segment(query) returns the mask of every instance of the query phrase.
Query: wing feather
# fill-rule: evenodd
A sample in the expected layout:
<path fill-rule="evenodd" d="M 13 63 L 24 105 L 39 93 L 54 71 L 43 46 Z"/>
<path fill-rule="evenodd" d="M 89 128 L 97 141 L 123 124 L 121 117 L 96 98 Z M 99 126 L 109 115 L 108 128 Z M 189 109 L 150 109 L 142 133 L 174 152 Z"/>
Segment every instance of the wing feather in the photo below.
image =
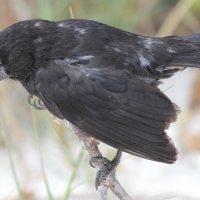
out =
<path fill-rule="evenodd" d="M 177 152 L 170 139 L 165 132 L 171 122 L 176 121 L 177 111 L 173 103 L 157 88 L 133 77 L 127 79 L 116 77 L 105 77 L 105 74 L 88 73 L 84 69 L 77 65 L 71 65 L 67 61 L 53 61 L 48 67 L 39 69 L 36 74 L 36 83 L 38 91 L 44 103 L 49 110 L 53 114 L 57 116 L 58 108 L 62 116 L 81 130 L 89 134 L 103 142 L 116 148 L 135 155 L 145 158 L 161 162 L 172 163 L 176 160 Z M 44 81 L 49 84 L 43 84 Z"/>

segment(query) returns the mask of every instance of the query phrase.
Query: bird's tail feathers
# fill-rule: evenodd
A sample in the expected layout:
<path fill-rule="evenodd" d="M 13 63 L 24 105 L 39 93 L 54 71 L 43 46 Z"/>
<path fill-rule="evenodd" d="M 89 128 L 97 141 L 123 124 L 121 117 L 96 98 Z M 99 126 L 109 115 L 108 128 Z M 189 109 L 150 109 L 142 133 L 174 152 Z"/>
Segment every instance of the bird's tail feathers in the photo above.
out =
<path fill-rule="evenodd" d="M 166 55 L 165 60 L 161 60 L 159 64 L 157 65 L 156 70 L 159 74 L 160 71 L 160 77 L 163 78 L 168 78 L 177 72 L 183 70 L 188 67 L 200 68 L 200 34 L 194 34 L 192 35 L 180 37 L 176 36 L 161 38 L 161 41 L 163 41 L 156 51 L 157 51 L 157 54 L 158 58 L 155 59 L 159 61 L 159 55 L 161 54 L 165 54 Z"/>

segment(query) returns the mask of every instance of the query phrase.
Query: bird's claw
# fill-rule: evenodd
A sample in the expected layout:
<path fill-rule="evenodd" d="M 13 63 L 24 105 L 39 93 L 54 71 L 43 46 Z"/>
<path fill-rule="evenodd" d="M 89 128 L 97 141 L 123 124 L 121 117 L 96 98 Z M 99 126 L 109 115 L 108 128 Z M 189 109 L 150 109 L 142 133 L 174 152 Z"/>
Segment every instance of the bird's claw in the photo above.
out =
<path fill-rule="evenodd" d="M 95 166 L 99 168 L 100 168 L 97 173 L 96 176 L 95 183 L 95 187 L 97 191 L 98 187 L 102 181 L 104 181 L 106 178 L 110 173 L 109 168 L 110 170 L 110 166 L 109 164 L 111 161 L 106 158 L 102 157 L 92 157 L 89 162 L 90 166 L 94 168 L 95 168 Z M 100 167 L 101 166 L 103 167 Z"/>
<path fill-rule="evenodd" d="M 118 151 L 115 157 L 112 161 L 110 161 L 107 159 L 103 157 L 92 157 L 89 162 L 89 164 L 93 167 L 98 166 L 96 167 L 102 166 L 98 171 L 96 175 L 95 184 L 96 191 L 97 189 L 98 191 L 98 187 L 101 183 L 103 181 L 110 175 L 113 173 L 114 176 L 116 168 L 118 165 L 119 164 L 122 152 L 123 151 L 118 150 Z"/>
<path fill-rule="evenodd" d="M 101 183 L 102 182 L 112 173 L 116 174 L 115 173 L 116 166 L 112 165 L 112 161 L 107 164 L 97 172 L 95 182 L 95 187 L 97 191 L 98 189 L 98 187 Z"/>
<path fill-rule="evenodd" d="M 28 97 L 28 102 L 32 107 L 33 105 L 35 109 L 36 108 L 38 110 L 45 110 L 46 109 L 41 99 L 39 98 L 36 100 L 35 98 L 33 102 L 31 100 L 33 99 L 33 95 L 31 94 L 29 94 Z"/>
<path fill-rule="evenodd" d="M 94 167 L 98 165 L 98 163 L 104 164 L 103 165 L 109 164 L 108 163 L 111 161 L 106 158 L 102 157 L 91 157 L 89 163 L 91 167 L 96 168 Z"/>

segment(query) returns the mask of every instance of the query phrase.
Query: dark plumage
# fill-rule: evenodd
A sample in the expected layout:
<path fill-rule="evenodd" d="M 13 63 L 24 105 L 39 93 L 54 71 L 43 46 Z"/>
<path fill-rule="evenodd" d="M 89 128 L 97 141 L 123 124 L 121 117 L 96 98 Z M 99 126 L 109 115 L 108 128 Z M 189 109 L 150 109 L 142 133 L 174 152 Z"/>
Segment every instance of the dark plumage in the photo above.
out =
<path fill-rule="evenodd" d="M 173 163 L 177 157 L 177 152 L 171 141 L 165 132 L 171 123 L 176 121 L 178 110 L 176 105 L 156 87 L 162 78 L 169 78 L 176 72 L 189 67 L 199 67 L 200 61 L 200 35 L 195 35 L 183 37 L 175 37 L 155 38 L 140 36 L 96 22 L 87 20 L 68 20 L 56 22 L 51 22 L 43 20 L 30 20 L 17 23 L 0 32 L 0 79 L 9 78 L 20 81 L 29 93 L 39 97 L 50 112 L 58 118 L 67 120 L 81 130 L 87 133 L 111 146 L 134 155 L 160 162 Z"/>

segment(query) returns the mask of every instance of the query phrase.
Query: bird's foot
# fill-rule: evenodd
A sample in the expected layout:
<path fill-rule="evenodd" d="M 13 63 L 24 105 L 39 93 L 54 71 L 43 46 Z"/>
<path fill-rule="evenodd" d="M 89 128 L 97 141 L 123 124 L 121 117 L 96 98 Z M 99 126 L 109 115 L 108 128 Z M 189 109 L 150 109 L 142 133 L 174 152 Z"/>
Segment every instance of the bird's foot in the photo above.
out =
<path fill-rule="evenodd" d="M 36 99 L 38 100 L 34 99 L 33 103 L 31 100 L 33 99 L 33 95 L 31 94 L 29 94 L 28 97 L 28 102 L 32 107 L 33 105 L 35 109 L 36 108 L 38 110 L 45 110 L 46 109 L 41 99 L 39 98 Z"/>
<path fill-rule="evenodd" d="M 95 187 L 97 191 L 98 187 L 101 183 L 103 181 L 109 176 L 112 174 L 115 175 L 115 171 L 117 166 L 119 165 L 122 153 L 122 151 L 120 150 L 118 150 L 116 155 L 112 161 L 110 161 L 107 159 L 103 157 L 92 157 L 89 162 L 91 166 L 97 168 L 97 169 L 100 168 L 97 173 L 95 181 Z"/>

